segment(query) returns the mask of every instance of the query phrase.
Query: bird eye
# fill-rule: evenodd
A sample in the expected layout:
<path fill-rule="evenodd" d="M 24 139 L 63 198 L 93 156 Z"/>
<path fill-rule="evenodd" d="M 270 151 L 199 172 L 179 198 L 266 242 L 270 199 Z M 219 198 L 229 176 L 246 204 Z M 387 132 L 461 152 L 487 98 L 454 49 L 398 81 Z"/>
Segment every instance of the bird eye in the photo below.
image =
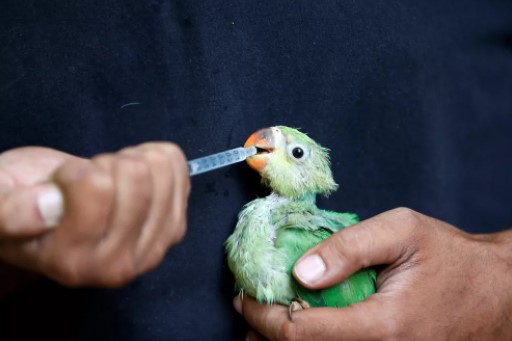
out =
<path fill-rule="evenodd" d="M 295 147 L 294 149 L 293 147 L 292 153 L 293 157 L 297 159 L 301 159 L 304 155 L 304 153 L 303 149 L 299 147 Z"/>
<path fill-rule="evenodd" d="M 287 147 L 287 152 L 290 158 L 291 158 L 297 161 L 302 161 L 308 158 L 309 152 L 309 151 L 305 146 L 295 142 L 291 142 Z"/>

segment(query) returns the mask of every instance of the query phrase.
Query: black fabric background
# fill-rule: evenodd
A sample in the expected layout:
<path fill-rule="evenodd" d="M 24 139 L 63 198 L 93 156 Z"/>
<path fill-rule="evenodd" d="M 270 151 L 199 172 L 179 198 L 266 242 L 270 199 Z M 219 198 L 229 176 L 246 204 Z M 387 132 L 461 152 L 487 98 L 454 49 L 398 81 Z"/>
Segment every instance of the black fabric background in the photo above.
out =
<path fill-rule="evenodd" d="M 503 0 L 405 1 L 230 1 L 110 0 L 68 1 L 4 0 L 0 6 L 0 152 L 17 146 L 44 145 L 85 157 L 152 140 L 168 140 L 180 144 L 190 159 L 241 145 L 253 130 L 277 124 L 299 127 L 332 151 L 333 171 L 341 189 L 329 198 L 319 200 L 320 207 L 357 212 L 363 219 L 396 206 L 407 206 L 473 232 L 497 231 L 512 226 L 512 157 L 512 2 Z M 264 193 L 256 175 L 243 164 L 193 178 L 189 210 L 189 231 L 184 243 L 170 251 L 162 266 L 120 290 L 66 289 L 45 280 L 0 306 L 0 340 L 42 337 L 57 340 L 220 340 L 243 339 L 245 324 L 232 309 L 233 284 L 225 263 L 222 244 L 234 227 L 236 215 L 244 203 Z"/>

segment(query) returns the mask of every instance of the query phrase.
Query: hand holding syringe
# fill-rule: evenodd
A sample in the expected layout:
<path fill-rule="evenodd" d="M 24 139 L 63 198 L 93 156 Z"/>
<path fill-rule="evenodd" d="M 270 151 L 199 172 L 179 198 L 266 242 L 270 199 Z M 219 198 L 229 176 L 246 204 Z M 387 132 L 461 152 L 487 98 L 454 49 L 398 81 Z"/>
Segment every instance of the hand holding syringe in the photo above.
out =
<path fill-rule="evenodd" d="M 248 157 L 256 154 L 257 152 L 256 147 L 252 146 L 251 147 L 245 148 L 241 147 L 214 154 L 189 161 L 188 160 L 189 172 L 190 176 L 199 174 L 217 169 L 226 166 L 236 163 L 244 161 Z"/>

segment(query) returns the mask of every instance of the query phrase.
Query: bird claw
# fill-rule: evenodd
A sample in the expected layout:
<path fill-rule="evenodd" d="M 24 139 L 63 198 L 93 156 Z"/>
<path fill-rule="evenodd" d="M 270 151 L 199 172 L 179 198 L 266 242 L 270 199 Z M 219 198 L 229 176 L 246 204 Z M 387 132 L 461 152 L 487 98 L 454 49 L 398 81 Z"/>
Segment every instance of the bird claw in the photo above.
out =
<path fill-rule="evenodd" d="M 298 299 L 292 299 L 291 303 L 289 305 L 289 310 L 288 308 L 289 316 L 290 320 L 293 321 L 293 312 L 302 310 L 307 309 L 311 307 L 309 303 L 306 301 L 302 299 L 296 298 Z"/>

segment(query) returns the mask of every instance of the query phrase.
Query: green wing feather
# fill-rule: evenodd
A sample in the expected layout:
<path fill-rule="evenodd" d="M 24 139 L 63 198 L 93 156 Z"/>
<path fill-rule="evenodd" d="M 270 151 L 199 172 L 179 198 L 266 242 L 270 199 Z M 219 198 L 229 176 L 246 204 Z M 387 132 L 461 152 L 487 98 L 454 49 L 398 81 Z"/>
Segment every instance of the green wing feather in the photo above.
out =
<path fill-rule="evenodd" d="M 278 230 L 275 246 L 287 255 L 287 271 L 292 278 L 291 273 L 293 266 L 300 256 L 308 250 L 327 238 L 333 233 L 349 225 L 356 223 L 358 220 L 356 215 L 347 213 L 341 213 L 319 210 L 315 216 L 318 219 L 308 219 L 304 225 L 292 226 L 288 226 Z M 344 281 L 329 288 L 318 290 L 313 290 L 304 288 L 293 278 L 293 283 L 298 297 L 308 302 L 311 306 L 316 307 L 328 306 L 333 307 L 342 307 L 359 302 L 375 292 L 376 272 L 372 269 L 364 269 L 354 274 Z M 321 225 L 315 225 L 321 222 Z"/>

